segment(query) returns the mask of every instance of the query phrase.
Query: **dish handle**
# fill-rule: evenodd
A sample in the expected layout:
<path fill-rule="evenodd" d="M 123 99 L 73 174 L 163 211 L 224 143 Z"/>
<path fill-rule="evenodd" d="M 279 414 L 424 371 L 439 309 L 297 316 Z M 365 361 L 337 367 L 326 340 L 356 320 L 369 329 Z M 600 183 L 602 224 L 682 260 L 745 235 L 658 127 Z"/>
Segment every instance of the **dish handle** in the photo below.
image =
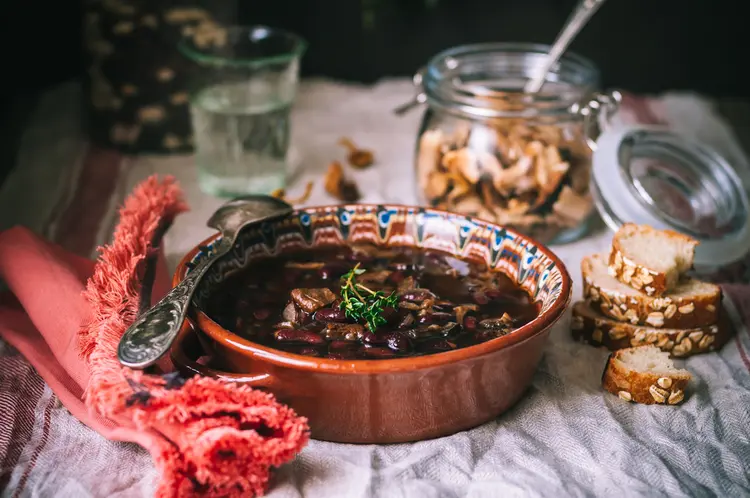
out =
<path fill-rule="evenodd" d="M 188 377 L 198 375 L 248 386 L 273 392 L 275 394 L 281 394 L 280 384 L 274 376 L 268 373 L 245 374 L 221 371 L 200 363 L 193 359 L 193 355 L 189 355 L 186 350 L 187 348 L 203 350 L 191 320 L 186 320 L 183 329 L 172 347 L 170 354 L 173 365 L 183 376 Z"/>

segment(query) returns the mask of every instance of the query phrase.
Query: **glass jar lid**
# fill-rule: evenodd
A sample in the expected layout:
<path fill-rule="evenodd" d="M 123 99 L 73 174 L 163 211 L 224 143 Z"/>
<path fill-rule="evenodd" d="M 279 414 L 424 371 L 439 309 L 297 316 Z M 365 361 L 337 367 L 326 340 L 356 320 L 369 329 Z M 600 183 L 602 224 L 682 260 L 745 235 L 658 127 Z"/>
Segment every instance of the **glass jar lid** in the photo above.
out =
<path fill-rule="evenodd" d="M 598 138 L 592 160 L 592 175 L 591 190 L 598 210 L 609 227 L 615 231 L 626 221 L 683 233 L 699 241 L 695 256 L 695 265 L 705 267 L 724 266 L 740 259 L 750 251 L 750 209 L 746 190 L 732 166 L 715 150 L 661 127 L 630 126 L 606 129 Z"/>

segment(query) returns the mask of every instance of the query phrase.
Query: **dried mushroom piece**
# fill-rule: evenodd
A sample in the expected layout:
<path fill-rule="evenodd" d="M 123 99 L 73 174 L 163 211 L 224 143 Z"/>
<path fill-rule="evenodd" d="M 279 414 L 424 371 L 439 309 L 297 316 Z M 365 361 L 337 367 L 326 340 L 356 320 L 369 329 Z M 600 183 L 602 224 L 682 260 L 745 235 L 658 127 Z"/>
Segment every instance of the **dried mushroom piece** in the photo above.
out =
<path fill-rule="evenodd" d="M 329 194 L 338 199 L 347 202 L 357 202 L 361 197 L 358 187 L 354 182 L 345 178 L 342 165 L 337 160 L 330 164 L 325 177 L 324 184 L 325 189 Z"/>
<path fill-rule="evenodd" d="M 453 150 L 448 152 L 443 155 L 441 163 L 445 171 L 452 171 L 460 173 L 465 179 L 474 184 L 478 183 L 481 175 L 480 165 L 476 154 L 470 149 L 465 147 L 457 150 Z"/>
<path fill-rule="evenodd" d="M 287 196 L 286 192 L 283 188 L 274 190 L 270 195 L 286 202 L 291 205 L 300 204 L 307 202 L 311 195 L 314 183 L 310 181 L 306 183 L 305 189 L 302 195 L 295 198 L 291 198 Z"/>
<path fill-rule="evenodd" d="M 348 154 L 347 159 L 349 164 L 354 167 L 361 169 L 365 168 L 373 164 L 374 160 L 374 155 L 372 151 L 358 148 L 349 138 L 343 137 L 337 142 L 348 150 Z"/>
<path fill-rule="evenodd" d="M 419 186 L 431 200 L 438 196 L 429 194 L 428 185 L 431 176 L 437 172 L 441 158 L 441 146 L 443 142 L 443 134 L 441 130 L 428 130 L 420 137 L 419 150 L 416 167 L 417 171 L 417 182 Z"/>

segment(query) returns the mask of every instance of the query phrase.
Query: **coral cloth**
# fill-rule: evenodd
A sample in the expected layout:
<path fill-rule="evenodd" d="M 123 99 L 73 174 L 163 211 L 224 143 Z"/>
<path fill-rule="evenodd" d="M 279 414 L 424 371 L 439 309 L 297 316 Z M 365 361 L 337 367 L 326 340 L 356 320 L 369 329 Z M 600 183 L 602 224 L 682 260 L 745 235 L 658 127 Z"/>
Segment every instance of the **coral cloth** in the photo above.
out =
<path fill-rule="evenodd" d="M 131 370 L 120 365 L 115 354 L 119 337 L 139 313 L 149 306 L 153 283 L 154 297 L 160 297 L 169 287 L 169 279 L 160 248 L 162 238 L 175 216 L 186 209 L 174 180 L 151 177 L 138 186 L 124 204 L 112 243 L 102 248 L 97 264 L 69 253 L 20 227 L 0 233 L 0 275 L 11 290 L 0 299 L 0 335 L 29 360 L 73 415 L 108 439 L 138 443 L 150 452 L 161 475 L 157 498 L 192 496 L 229 497 L 261 495 L 266 490 L 271 469 L 293 459 L 310 438 L 307 422 L 266 393 L 205 378 L 183 379 L 175 372 L 158 375 Z"/>

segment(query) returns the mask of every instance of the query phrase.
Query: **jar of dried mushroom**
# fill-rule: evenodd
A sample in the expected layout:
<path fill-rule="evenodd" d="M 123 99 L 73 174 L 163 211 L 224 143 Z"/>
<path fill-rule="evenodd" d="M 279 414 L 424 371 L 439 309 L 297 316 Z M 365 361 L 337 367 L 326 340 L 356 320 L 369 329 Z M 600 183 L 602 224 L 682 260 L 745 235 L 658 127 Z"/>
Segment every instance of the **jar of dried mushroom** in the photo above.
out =
<path fill-rule="evenodd" d="M 499 223 L 547 243 L 565 243 L 584 235 L 595 210 L 589 187 L 592 148 L 588 146 L 586 129 L 592 121 L 592 115 L 605 108 L 612 112 L 617 100 L 598 95 L 599 71 L 590 61 L 573 54 L 566 54 L 552 70 L 540 92 L 532 95 L 523 93 L 523 87 L 550 47 L 530 44 L 499 43 L 463 46 L 439 53 L 414 79 L 421 88 L 417 101 L 428 103 L 420 128 L 415 160 L 418 194 L 423 204 Z"/>

